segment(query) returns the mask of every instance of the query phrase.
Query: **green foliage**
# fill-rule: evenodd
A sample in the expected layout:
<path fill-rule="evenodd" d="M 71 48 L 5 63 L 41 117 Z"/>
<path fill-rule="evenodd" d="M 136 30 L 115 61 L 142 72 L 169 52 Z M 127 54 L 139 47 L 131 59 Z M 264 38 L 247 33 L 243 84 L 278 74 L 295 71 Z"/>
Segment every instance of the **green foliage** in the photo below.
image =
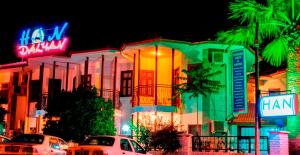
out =
<path fill-rule="evenodd" d="M 60 103 L 62 109 L 58 110 L 61 112 L 53 112 L 53 114 L 50 113 L 48 116 L 50 120 L 47 123 L 43 132 L 47 134 L 57 135 L 67 140 L 73 140 L 77 142 L 81 142 L 86 136 L 103 135 L 115 135 L 116 130 L 114 126 L 114 108 L 111 100 L 105 101 L 103 98 L 97 97 L 97 92 L 95 88 L 86 88 L 80 87 L 71 93 L 62 92 L 59 97 L 65 100 Z M 57 116 L 58 114 L 60 118 L 59 121 L 51 121 L 51 116 Z"/>
<path fill-rule="evenodd" d="M 151 146 L 155 148 L 156 149 L 161 149 L 166 153 L 172 153 L 176 151 L 177 149 L 181 148 L 181 147 L 178 135 L 180 133 L 172 126 L 166 126 L 166 127 L 153 133 L 152 132 L 151 141 Z"/>
<path fill-rule="evenodd" d="M 287 40 L 285 38 L 281 37 L 279 38 L 273 40 L 275 41 L 273 41 L 267 45 L 265 49 L 263 54 L 262 55 L 267 61 L 276 66 L 280 66 L 281 65 L 280 62 L 283 62 L 286 58 L 288 54 L 287 52 L 288 52 Z"/>
<path fill-rule="evenodd" d="M 225 32 L 219 32 L 217 35 L 218 39 L 216 40 L 229 44 L 235 44 L 253 46 L 255 38 L 256 31 L 255 30 L 258 22 L 258 42 L 266 46 L 263 51 L 262 57 L 272 65 L 276 66 L 280 66 L 287 58 L 289 52 L 295 53 L 297 48 L 300 44 L 300 33 L 299 28 L 300 20 L 300 1 L 290 0 L 267 0 L 267 4 L 261 4 L 253 0 L 237 0 L 234 2 L 230 3 L 229 9 L 230 11 L 230 15 L 229 19 L 238 20 L 240 21 L 241 25 Z"/>
<path fill-rule="evenodd" d="M 212 71 L 212 67 L 207 67 L 202 64 L 198 65 L 195 69 L 189 70 L 190 71 L 184 69 L 183 72 L 188 76 L 186 77 L 178 77 L 183 80 L 188 80 L 187 82 L 180 84 L 176 85 L 177 94 L 190 93 L 191 93 L 190 99 L 192 97 L 197 97 L 201 95 L 207 96 L 208 93 L 217 93 L 223 86 L 219 80 L 216 80 L 212 79 L 212 76 L 216 75 L 221 73 L 221 71 Z"/>
<path fill-rule="evenodd" d="M 132 123 L 130 123 L 130 127 L 133 131 L 135 135 L 136 139 L 140 144 L 142 144 L 146 151 L 148 151 L 150 148 L 151 133 L 150 130 L 143 125 L 141 124 L 135 125 Z"/>
<path fill-rule="evenodd" d="M 5 129 L 5 124 L 4 119 L 5 115 L 9 112 L 7 110 L 2 107 L 0 107 L 0 133 L 2 136 L 3 132 L 4 127 Z M 4 98 L 0 96 L 0 105 L 8 103 L 6 102 L 8 101 Z"/>

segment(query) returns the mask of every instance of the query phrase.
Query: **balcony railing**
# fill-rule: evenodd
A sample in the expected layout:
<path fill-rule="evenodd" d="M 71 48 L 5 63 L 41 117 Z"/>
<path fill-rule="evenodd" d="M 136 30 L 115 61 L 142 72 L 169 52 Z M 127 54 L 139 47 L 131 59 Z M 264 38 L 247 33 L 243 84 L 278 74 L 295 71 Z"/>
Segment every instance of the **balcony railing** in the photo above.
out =
<path fill-rule="evenodd" d="M 121 105 L 120 100 L 120 95 L 119 91 L 112 92 L 114 91 L 110 89 L 103 89 L 102 92 L 102 97 L 107 100 L 110 99 L 115 103 L 113 103 L 115 108 L 116 109 L 120 109 Z M 100 89 L 98 94 L 99 96 L 101 95 L 101 91 Z"/>
<path fill-rule="evenodd" d="M 133 96 L 132 105 L 135 106 L 152 106 L 156 105 L 165 106 L 179 105 L 180 100 L 177 98 L 172 98 L 172 86 L 170 85 L 165 85 L 159 84 L 157 85 L 140 85 L 136 87 L 135 87 Z M 173 99 L 173 104 L 172 102 Z M 157 89 L 157 93 L 156 91 Z"/>

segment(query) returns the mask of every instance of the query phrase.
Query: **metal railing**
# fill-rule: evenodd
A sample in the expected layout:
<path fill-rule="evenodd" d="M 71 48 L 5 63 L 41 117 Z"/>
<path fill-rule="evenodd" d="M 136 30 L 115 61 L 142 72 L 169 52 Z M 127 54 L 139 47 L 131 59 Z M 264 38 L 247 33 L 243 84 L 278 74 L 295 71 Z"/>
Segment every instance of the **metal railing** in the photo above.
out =
<path fill-rule="evenodd" d="M 137 106 L 141 105 L 146 106 L 161 105 L 166 106 L 179 105 L 180 100 L 175 98 L 172 98 L 172 86 L 170 85 L 158 84 L 156 85 L 140 85 L 134 88 L 133 98 L 132 103 L 133 106 Z M 173 99 L 173 103 L 172 101 Z"/>
<path fill-rule="evenodd" d="M 193 136 L 192 139 L 192 151 L 205 152 L 228 152 L 247 153 L 254 153 L 255 151 L 255 137 L 253 136 Z M 261 136 L 260 139 L 260 152 L 264 154 L 268 154 L 269 152 L 269 141 L 267 136 Z"/>

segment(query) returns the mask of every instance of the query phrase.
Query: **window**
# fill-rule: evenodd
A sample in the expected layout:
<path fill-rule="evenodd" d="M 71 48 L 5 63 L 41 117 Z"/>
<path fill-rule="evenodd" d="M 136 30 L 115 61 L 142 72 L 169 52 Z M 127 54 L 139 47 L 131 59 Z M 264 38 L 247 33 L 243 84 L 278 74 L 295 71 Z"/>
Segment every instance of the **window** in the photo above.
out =
<path fill-rule="evenodd" d="M 144 147 L 141 147 L 138 143 L 133 140 L 131 140 L 132 145 L 136 153 L 139 153 L 146 154 L 146 151 L 142 148 Z"/>
<path fill-rule="evenodd" d="M 1 85 L 0 94 L 0 103 L 7 103 L 8 101 L 8 95 L 9 93 L 8 84 L 3 84 Z"/>
<path fill-rule="evenodd" d="M 121 94 L 119 94 L 123 97 L 130 96 L 132 96 L 132 71 L 130 70 L 126 71 L 122 71 L 121 74 Z"/>
<path fill-rule="evenodd" d="M 54 149 L 60 149 L 60 146 L 57 138 L 51 137 L 49 137 L 49 146 Z"/>
<path fill-rule="evenodd" d="M 113 146 L 114 142 L 115 142 L 115 138 L 111 137 L 106 137 L 99 136 L 95 137 L 90 137 L 83 142 L 83 145 L 94 145 L 109 146 Z"/>
<path fill-rule="evenodd" d="M 140 90 L 139 94 L 142 96 L 154 96 L 154 71 L 148 70 L 141 70 L 140 73 Z"/>
<path fill-rule="evenodd" d="M 128 140 L 126 139 L 122 139 L 121 138 L 120 143 L 121 150 L 128 151 L 132 152 L 132 149 Z"/>
<path fill-rule="evenodd" d="M 197 135 L 197 125 L 192 125 L 188 125 L 188 128 L 189 134 Z M 198 135 L 201 135 L 201 129 L 202 131 L 201 127 L 202 129 L 201 125 L 198 125 L 199 126 L 199 130 Z"/>
<path fill-rule="evenodd" d="M 42 144 L 44 140 L 44 136 L 43 135 L 27 134 L 22 134 L 24 135 L 20 135 L 12 139 L 11 142 L 24 143 L 31 143 L 38 144 Z"/>
<path fill-rule="evenodd" d="M 34 102 L 39 100 L 40 94 L 41 93 L 40 90 L 40 81 L 38 80 L 31 80 L 30 85 L 31 85 L 30 88 L 30 95 L 29 99 L 30 97 L 30 102 Z"/>
<path fill-rule="evenodd" d="M 81 84 L 86 85 L 84 86 L 90 87 L 91 85 L 91 74 L 87 74 L 89 75 L 81 75 Z"/>
<path fill-rule="evenodd" d="M 200 63 L 196 64 L 190 64 L 187 66 L 187 70 L 189 71 L 196 70 L 199 66 L 200 68 Z M 187 79 L 187 83 L 191 82 L 191 77 L 188 76 Z"/>
<path fill-rule="evenodd" d="M 224 50 L 222 49 L 208 49 L 208 58 L 209 62 L 219 63 L 223 63 L 223 54 Z"/>

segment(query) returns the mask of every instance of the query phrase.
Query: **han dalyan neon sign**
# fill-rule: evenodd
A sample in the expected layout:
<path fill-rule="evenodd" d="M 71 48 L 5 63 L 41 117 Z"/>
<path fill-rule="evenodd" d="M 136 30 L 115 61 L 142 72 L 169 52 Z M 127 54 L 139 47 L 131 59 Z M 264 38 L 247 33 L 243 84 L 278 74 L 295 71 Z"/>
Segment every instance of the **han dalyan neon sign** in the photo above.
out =
<path fill-rule="evenodd" d="M 260 112 L 262 117 L 281 116 L 294 116 L 298 114 L 298 98 L 297 94 L 286 94 L 284 95 L 270 96 L 262 97 L 260 103 Z"/>
<path fill-rule="evenodd" d="M 49 55 L 53 54 L 62 53 L 66 51 L 68 43 L 68 38 L 66 35 L 66 30 L 68 26 L 68 23 L 64 23 L 61 27 L 57 26 L 53 28 L 47 29 L 43 29 L 42 27 L 31 30 L 32 29 L 23 30 L 20 37 L 19 42 L 17 45 L 17 52 L 19 57 L 23 58 L 36 56 Z"/>

